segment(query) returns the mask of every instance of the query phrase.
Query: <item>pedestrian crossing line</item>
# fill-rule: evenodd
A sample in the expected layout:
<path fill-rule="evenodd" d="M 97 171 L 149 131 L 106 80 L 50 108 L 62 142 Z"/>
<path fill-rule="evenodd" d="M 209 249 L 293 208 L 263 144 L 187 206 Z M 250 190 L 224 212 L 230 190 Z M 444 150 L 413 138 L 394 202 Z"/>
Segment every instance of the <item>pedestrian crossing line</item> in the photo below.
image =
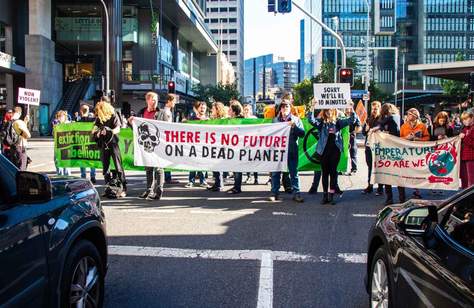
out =
<path fill-rule="evenodd" d="M 218 214 L 219 215 L 252 215 L 256 213 L 256 211 L 244 211 L 240 210 L 236 211 L 215 211 L 197 210 L 190 210 L 189 213 L 192 214 L 197 214 L 214 215 Z"/>
<path fill-rule="evenodd" d="M 202 259 L 225 260 L 246 260 L 261 261 L 263 253 L 270 253 L 272 261 L 291 262 L 316 263 L 338 263 L 361 264 L 366 263 L 367 256 L 366 253 L 343 253 L 329 254 L 318 256 L 287 251 L 255 250 L 221 250 L 199 249 L 188 249 L 180 248 L 158 247 L 136 246 L 116 245 L 108 245 L 108 251 L 110 255 L 148 257 L 177 258 Z"/>
<path fill-rule="evenodd" d="M 262 252 L 261 258 L 261 262 L 259 280 L 259 284 L 257 304 L 257 308 L 266 308 L 273 307 L 273 260 L 271 252 Z"/>

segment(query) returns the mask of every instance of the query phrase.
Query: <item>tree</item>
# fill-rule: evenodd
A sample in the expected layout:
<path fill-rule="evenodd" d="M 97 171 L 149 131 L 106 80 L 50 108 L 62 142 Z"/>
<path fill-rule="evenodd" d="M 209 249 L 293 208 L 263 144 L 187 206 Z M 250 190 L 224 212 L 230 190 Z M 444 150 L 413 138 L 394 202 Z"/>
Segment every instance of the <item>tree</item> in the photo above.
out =
<path fill-rule="evenodd" d="M 230 100 L 235 99 L 240 100 L 240 94 L 235 83 L 231 84 L 224 84 L 220 83 L 216 85 L 208 85 L 204 86 L 200 84 L 198 84 L 193 87 L 193 91 L 195 95 L 198 100 L 207 102 L 209 105 L 213 101 L 220 101 L 227 105 Z"/>
<path fill-rule="evenodd" d="M 442 79 L 441 81 L 441 85 L 445 94 L 452 97 L 455 97 L 459 103 L 463 98 L 464 98 L 468 96 L 469 92 L 468 86 L 465 82 L 461 81 L 450 80 Z M 455 61 L 464 61 L 465 59 L 464 55 L 461 53 L 457 53 Z"/>

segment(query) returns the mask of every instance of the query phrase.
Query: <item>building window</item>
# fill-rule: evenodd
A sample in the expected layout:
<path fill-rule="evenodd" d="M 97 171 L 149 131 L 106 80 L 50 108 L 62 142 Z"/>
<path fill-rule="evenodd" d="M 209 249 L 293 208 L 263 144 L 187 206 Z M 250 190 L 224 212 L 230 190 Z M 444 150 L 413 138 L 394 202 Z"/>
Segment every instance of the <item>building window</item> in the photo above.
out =
<path fill-rule="evenodd" d="M 5 25 L 1 23 L 0 24 L 0 52 L 6 52 L 6 36 Z"/>

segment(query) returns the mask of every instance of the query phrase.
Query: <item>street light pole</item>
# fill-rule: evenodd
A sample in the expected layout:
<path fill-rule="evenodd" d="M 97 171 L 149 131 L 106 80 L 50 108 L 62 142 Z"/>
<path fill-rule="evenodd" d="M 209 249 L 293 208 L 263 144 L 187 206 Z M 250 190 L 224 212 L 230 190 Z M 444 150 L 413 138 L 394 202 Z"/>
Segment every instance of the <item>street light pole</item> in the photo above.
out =
<path fill-rule="evenodd" d="M 337 70 L 338 64 L 338 45 L 336 40 L 335 45 L 334 67 L 334 83 L 337 83 L 338 77 L 338 68 Z M 334 23 L 335 32 L 337 33 L 338 31 L 339 22 L 339 18 L 336 16 L 332 18 L 332 19 Z"/>
<path fill-rule="evenodd" d="M 367 8 L 367 25 L 366 46 L 366 58 L 365 79 L 365 91 L 368 95 L 369 85 L 369 60 L 370 32 L 370 12 L 371 12 L 369 0 L 366 0 Z M 367 111 L 368 105 L 368 99 L 366 99 L 365 102 L 365 108 Z"/>
<path fill-rule="evenodd" d="M 299 4 L 296 2 L 292 2 L 294 6 L 301 10 L 301 11 L 311 19 L 318 24 L 325 30 L 335 37 L 339 44 L 341 48 L 342 62 L 342 67 L 346 67 L 347 62 L 346 61 L 346 49 L 345 45 L 341 36 L 335 32 L 329 27 L 320 20 L 305 9 Z"/>
<path fill-rule="evenodd" d="M 403 52 L 402 55 L 402 64 L 403 68 L 402 75 L 402 108 L 401 112 L 402 116 L 404 115 L 405 103 L 405 64 L 406 66 L 405 59 L 405 52 Z"/>
<path fill-rule="evenodd" d="M 109 56 L 110 58 L 110 53 L 109 34 L 110 36 L 109 27 L 109 16 L 107 7 L 104 1 L 105 0 L 100 0 L 104 8 L 104 11 L 106 19 L 106 90 L 106 95 L 109 96 L 110 94 L 110 61 Z"/>

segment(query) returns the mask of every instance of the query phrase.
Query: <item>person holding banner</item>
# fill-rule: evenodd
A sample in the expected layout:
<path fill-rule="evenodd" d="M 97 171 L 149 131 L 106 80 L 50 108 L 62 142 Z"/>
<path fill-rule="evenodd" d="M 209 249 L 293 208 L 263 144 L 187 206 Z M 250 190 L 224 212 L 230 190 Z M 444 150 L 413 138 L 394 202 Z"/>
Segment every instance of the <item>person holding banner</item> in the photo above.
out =
<path fill-rule="evenodd" d="M 110 163 L 110 159 L 112 159 L 114 164 L 116 173 L 122 187 L 121 193 L 117 197 L 126 197 L 126 180 L 124 170 L 122 164 L 122 160 L 120 150 L 118 144 L 119 140 L 118 135 L 120 131 L 121 124 L 113 106 L 111 105 L 108 97 L 102 97 L 95 107 L 96 118 L 92 132 L 95 137 L 100 150 L 103 169 L 103 173 L 104 179 L 107 185 L 112 181 Z"/>
<path fill-rule="evenodd" d="M 320 157 L 322 173 L 323 197 L 320 204 L 325 204 L 330 203 L 334 205 L 336 202 L 334 198 L 337 187 L 337 168 L 343 148 L 343 142 L 341 134 L 341 130 L 351 124 L 356 122 L 356 118 L 352 102 L 350 106 L 351 111 L 349 118 L 338 118 L 338 113 L 336 109 L 325 109 L 316 118 L 313 111 L 318 104 L 317 100 L 313 99 L 312 112 L 310 112 L 308 117 L 309 123 L 318 129 L 319 133 L 319 140 L 317 144 L 316 152 Z"/>
<path fill-rule="evenodd" d="M 212 104 L 211 113 L 211 119 L 223 119 L 227 117 L 227 112 L 226 112 L 224 104 L 221 102 L 215 102 Z M 224 186 L 223 173 L 214 171 L 213 174 L 214 180 L 214 184 L 206 189 L 210 191 L 219 192 L 223 190 Z"/>
<path fill-rule="evenodd" d="M 276 117 L 273 120 L 274 123 L 279 122 L 287 122 L 291 127 L 290 135 L 288 143 L 288 167 L 292 189 L 293 196 L 293 200 L 299 203 L 305 202 L 300 193 L 300 186 L 297 167 L 298 167 L 298 138 L 304 137 L 305 131 L 300 118 L 292 114 L 291 111 L 292 105 L 290 100 L 286 99 L 280 103 L 279 110 Z M 280 200 L 279 194 L 280 186 L 281 172 L 271 172 L 271 188 L 272 196 L 268 199 L 273 202 Z"/>
<path fill-rule="evenodd" d="M 423 123 L 422 123 L 420 119 L 420 113 L 416 108 L 412 108 L 407 111 L 407 121 L 401 126 L 400 131 L 400 137 L 412 141 L 430 141 L 430 136 L 427 126 Z M 413 198 L 421 199 L 422 197 L 418 189 L 413 192 Z"/>
<path fill-rule="evenodd" d="M 235 100 L 231 100 L 229 108 L 228 110 L 228 114 L 229 118 L 243 118 L 243 108 L 239 101 Z M 242 172 L 234 172 L 234 184 L 232 188 L 227 191 L 228 194 L 237 194 L 241 193 L 242 177 Z"/>
<path fill-rule="evenodd" d="M 140 198 L 150 200 L 160 199 L 163 193 L 164 177 L 164 171 L 162 168 L 150 167 L 145 167 L 146 177 L 146 190 L 138 197 Z M 148 92 L 145 96 L 146 106 L 138 112 L 137 117 L 141 117 L 147 119 L 157 120 L 159 115 L 158 103 L 159 99 L 159 95 L 154 92 Z M 129 123 L 133 122 L 134 117 L 133 116 L 128 119 Z"/>
<path fill-rule="evenodd" d="M 252 105 L 248 103 L 243 105 L 243 114 L 244 118 L 256 119 L 257 118 L 253 113 Z M 254 185 L 258 185 L 258 173 L 256 172 L 253 173 L 254 179 Z M 246 177 L 245 183 L 248 184 L 251 182 L 251 174 L 249 171 L 247 174 L 247 179 Z"/>
<path fill-rule="evenodd" d="M 462 112 L 461 119 L 464 126 L 459 136 L 462 140 L 461 147 L 461 167 L 460 171 L 461 183 L 463 189 L 470 187 L 474 185 L 474 120 L 474 114 L 471 112 Z"/>
<path fill-rule="evenodd" d="M 190 120 L 208 120 L 207 113 L 207 105 L 204 101 L 199 101 L 194 104 L 194 108 L 195 112 L 191 117 Z M 202 171 L 197 172 L 192 170 L 189 174 L 188 184 L 185 185 L 186 188 L 192 188 L 195 184 L 195 182 L 196 174 L 199 179 L 201 188 L 202 187 L 208 187 L 204 174 Z"/>
<path fill-rule="evenodd" d="M 54 129 L 57 125 L 71 122 L 68 119 L 68 114 L 65 110 L 60 110 L 55 114 L 55 118 L 52 122 L 53 130 L 54 132 Z M 58 167 L 58 162 L 55 156 L 54 163 L 55 161 L 56 173 L 58 175 L 67 176 L 71 176 L 71 172 L 69 168 Z"/>
<path fill-rule="evenodd" d="M 382 106 L 381 115 L 381 119 L 378 126 L 373 128 L 368 132 L 370 133 L 374 131 L 380 130 L 394 136 L 400 137 L 400 124 L 401 120 L 398 108 L 394 104 L 387 103 Z M 385 205 L 389 205 L 393 204 L 393 194 L 391 185 L 385 185 L 385 189 L 386 197 Z M 398 187 L 399 199 L 400 203 L 404 203 L 406 199 L 405 192 L 405 187 Z"/>
<path fill-rule="evenodd" d="M 351 162 L 351 169 L 350 173 L 356 173 L 357 171 L 357 150 L 356 135 L 361 129 L 361 123 L 359 118 L 356 113 L 355 116 L 355 121 L 349 125 L 349 134 L 350 132 L 349 145 L 350 146 L 349 150 Z M 345 116 L 350 117 L 353 110 L 352 108 L 346 108 L 345 111 Z"/>
<path fill-rule="evenodd" d="M 370 183 L 373 165 L 373 161 L 372 152 L 370 146 L 368 146 L 368 132 L 373 128 L 379 125 L 381 118 L 381 103 L 378 101 L 373 101 L 371 104 L 371 112 L 370 116 L 367 121 L 364 125 L 362 132 L 365 137 L 365 153 L 366 163 L 368 167 L 368 186 L 363 190 L 362 194 L 369 194 L 373 192 L 373 185 Z M 376 191 L 376 196 L 379 196 L 383 194 L 383 184 L 378 184 L 377 193 Z"/>
<path fill-rule="evenodd" d="M 95 118 L 93 114 L 89 112 L 89 107 L 87 104 L 83 103 L 80 107 L 80 114 L 77 121 L 80 122 L 94 122 Z M 94 168 L 90 168 L 90 180 L 92 184 L 96 184 L 96 169 Z M 80 168 L 81 178 L 86 178 L 86 170 L 85 166 Z"/>

